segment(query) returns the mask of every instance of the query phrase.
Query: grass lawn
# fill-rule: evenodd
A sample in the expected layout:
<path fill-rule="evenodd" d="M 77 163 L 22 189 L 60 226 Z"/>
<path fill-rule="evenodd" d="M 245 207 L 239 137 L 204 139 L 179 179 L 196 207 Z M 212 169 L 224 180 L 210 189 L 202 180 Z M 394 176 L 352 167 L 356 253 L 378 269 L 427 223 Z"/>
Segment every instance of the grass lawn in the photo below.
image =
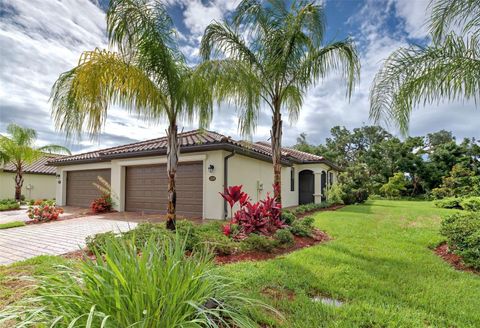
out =
<path fill-rule="evenodd" d="M 0 225 L 0 229 L 7 229 L 17 227 L 24 226 L 26 225 L 25 222 L 21 221 L 11 221 L 13 222 L 9 222 L 1 224 Z"/>
<path fill-rule="evenodd" d="M 358 206 L 349 206 L 334 212 L 319 212 L 316 216 L 316 226 L 326 231 L 335 239 L 325 244 L 306 249 L 267 262 L 242 263 L 225 266 L 222 271 L 239 279 L 252 294 L 260 296 L 284 314 L 285 320 L 280 326 L 288 327 L 480 327 L 480 277 L 471 273 L 458 272 L 433 253 L 429 248 L 441 241 L 438 231 L 441 215 L 453 211 L 435 208 L 430 202 L 386 201 L 379 200 Z M 311 301 L 311 296 L 325 296 L 345 301 L 344 305 L 338 308 Z M 269 294 L 284 295 L 283 299 L 277 300 L 270 296 L 265 296 L 262 290 L 267 290 Z"/>
<path fill-rule="evenodd" d="M 377 200 L 358 206 L 349 206 L 334 212 L 320 212 L 315 215 L 317 227 L 328 232 L 335 240 L 268 261 L 239 263 L 219 267 L 220 271 L 238 279 L 250 296 L 259 297 L 279 310 L 286 318 L 281 321 L 274 321 L 259 310 L 256 314 L 271 326 L 308 328 L 312 327 L 480 327 L 480 276 L 455 270 L 434 254 L 430 248 L 442 240 L 438 233 L 441 215 L 454 212 L 452 210 L 438 209 L 428 202 L 388 201 Z M 59 257 L 42 256 L 6 267 L 0 267 L 0 308 L 30 292 L 28 283 L 17 278 L 25 275 L 38 276 L 54 269 L 52 265 L 71 263 Z M 345 302 L 341 307 L 335 307 L 310 300 L 315 296 L 329 297 Z M 7 278 L 12 275 L 16 278 Z"/>

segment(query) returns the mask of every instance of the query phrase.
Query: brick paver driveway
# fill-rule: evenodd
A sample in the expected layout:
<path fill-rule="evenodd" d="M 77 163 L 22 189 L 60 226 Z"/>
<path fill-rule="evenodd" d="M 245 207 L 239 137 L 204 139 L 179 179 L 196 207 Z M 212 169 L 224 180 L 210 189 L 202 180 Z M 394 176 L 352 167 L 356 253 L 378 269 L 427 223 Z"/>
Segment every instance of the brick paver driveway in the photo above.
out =
<path fill-rule="evenodd" d="M 9 229 L 0 230 L 0 265 L 8 264 L 40 255 L 58 255 L 77 250 L 85 245 L 85 238 L 90 235 L 108 231 L 126 231 L 135 227 L 137 223 L 125 221 L 112 220 L 108 220 L 99 216 L 91 216 L 87 217 L 34 225 Z"/>

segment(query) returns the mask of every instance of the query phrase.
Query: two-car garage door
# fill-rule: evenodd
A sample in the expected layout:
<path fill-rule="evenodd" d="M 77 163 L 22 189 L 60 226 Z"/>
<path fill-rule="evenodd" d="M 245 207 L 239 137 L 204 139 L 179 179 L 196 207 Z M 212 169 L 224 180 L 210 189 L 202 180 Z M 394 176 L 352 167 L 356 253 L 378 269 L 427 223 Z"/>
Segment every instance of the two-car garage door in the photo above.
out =
<path fill-rule="evenodd" d="M 161 165 L 133 166 L 126 168 L 125 187 L 125 211 L 142 211 L 165 212 L 167 205 L 167 186 L 168 182 L 166 170 L 166 164 Z M 176 180 L 177 200 L 177 214 L 183 216 L 191 218 L 202 217 L 203 207 L 203 162 L 190 162 L 188 163 L 180 163 L 177 170 Z"/>
<path fill-rule="evenodd" d="M 166 213 L 167 204 L 167 187 L 168 181 L 165 163 L 160 165 L 136 166 L 127 166 L 125 174 L 125 211 L 140 211 Z M 203 213 L 203 162 L 190 162 L 188 163 L 180 163 L 177 170 L 176 180 L 177 198 L 177 214 L 184 217 L 193 218 L 202 217 Z M 97 177 L 101 176 L 110 183 L 111 169 L 102 169 L 100 170 L 93 170 L 71 171 L 67 172 L 67 196 L 66 203 L 71 206 L 88 207 L 94 199 L 100 197 L 100 192 L 94 187 L 93 183 L 97 181 Z"/>

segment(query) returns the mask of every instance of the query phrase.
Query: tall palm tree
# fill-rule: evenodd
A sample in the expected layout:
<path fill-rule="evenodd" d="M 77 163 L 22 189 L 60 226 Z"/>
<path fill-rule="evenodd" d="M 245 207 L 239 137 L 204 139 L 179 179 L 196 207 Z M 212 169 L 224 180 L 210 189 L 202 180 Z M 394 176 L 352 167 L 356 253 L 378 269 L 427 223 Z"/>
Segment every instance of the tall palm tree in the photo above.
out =
<path fill-rule="evenodd" d="M 178 123 L 184 119 L 191 120 L 198 116 L 201 126 L 205 125 L 211 120 L 212 108 L 208 90 L 199 79 L 193 80 L 193 69 L 187 65 L 184 57 L 178 49 L 173 24 L 162 2 L 145 0 L 111 0 L 107 16 L 107 32 L 111 47 L 116 47 L 117 51 L 98 50 L 84 52 L 75 68 L 62 74 L 52 88 L 52 99 L 53 115 L 57 128 L 66 132 L 68 136 L 85 130 L 93 137 L 98 135 L 105 123 L 109 106 L 112 104 L 121 106 L 129 112 L 145 120 L 156 122 L 166 119 L 168 123 L 167 135 L 168 139 L 167 153 L 168 196 L 167 223 L 168 229 L 175 229 L 176 215 L 176 194 L 175 179 L 179 154 Z"/>
<path fill-rule="evenodd" d="M 419 46 L 415 45 L 405 48 L 400 48 L 391 54 L 375 77 L 370 96 L 370 117 L 377 122 L 383 119 L 388 123 L 392 122 L 399 126 L 402 133 L 406 134 L 412 110 L 417 105 L 438 103 L 444 100 L 452 101 L 456 100 L 471 99 L 477 104 L 480 99 L 480 0 L 438 0 L 431 3 L 432 13 L 429 24 L 432 43 L 427 46 Z M 459 31 L 453 33 L 451 29 Z"/>
<path fill-rule="evenodd" d="M 271 141 L 275 198 L 281 202 L 281 159 L 282 113 L 287 112 L 292 122 L 297 118 L 302 107 L 304 96 L 309 87 L 332 72 L 339 72 L 347 85 L 347 96 L 350 97 L 354 85 L 359 76 L 359 63 L 354 45 L 350 39 L 326 44 L 323 43 L 325 24 L 322 6 L 313 2 L 295 1 L 289 5 L 283 0 L 242 0 L 230 19 L 223 22 L 214 22 L 206 28 L 201 44 L 200 52 L 205 61 L 201 66 L 201 70 L 212 85 L 214 96 L 218 101 L 231 101 L 239 108 L 239 127 L 242 134 L 250 134 L 255 128 L 261 107 L 265 104 L 272 114 Z"/>
<path fill-rule="evenodd" d="M 60 153 L 70 154 L 70 151 L 66 148 L 62 146 L 52 144 L 40 147 L 35 147 L 35 142 L 37 138 L 37 134 L 34 129 L 24 128 L 18 125 L 12 123 L 7 126 L 7 132 L 9 136 L 0 135 L 0 163 L 6 164 L 11 162 L 15 168 L 15 198 L 17 201 L 21 201 L 22 189 L 24 180 L 23 175 L 23 170 L 25 166 L 37 160 L 45 155 L 45 153 Z"/>

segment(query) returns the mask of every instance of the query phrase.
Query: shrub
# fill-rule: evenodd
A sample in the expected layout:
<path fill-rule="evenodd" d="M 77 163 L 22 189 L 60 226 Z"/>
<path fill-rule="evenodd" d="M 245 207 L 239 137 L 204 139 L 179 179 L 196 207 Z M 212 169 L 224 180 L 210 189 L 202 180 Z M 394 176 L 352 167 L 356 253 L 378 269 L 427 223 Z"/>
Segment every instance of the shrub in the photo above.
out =
<path fill-rule="evenodd" d="M 443 199 L 435 200 L 434 203 L 435 206 L 441 208 L 460 208 L 460 204 L 461 198 L 449 197 Z"/>
<path fill-rule="evenodd" d="M 191 251 L 199 244 L 200 240 L 194 225 L 191 221 L 185 220 L 178 220 L 176 223 L 176 231 L 179 235 L 182 240 L 185 240 L 186 244 L 186 249 L 190 251 Z"/>
<path fill-rule="evenodd" d="M 467 211 L 480 212 L 480 197 L 476 197 L 475 196 L 471 197 L 464 198 L 460 201 L 460 205 L 462 208 L 463 209 Z"/>
<path fill-rule="evenodd" d="M 278 229 L 285 227 L 284 223 L 281 219 L 281 204 L 268 194 L 265 199 L 255 203 L 250 202 L 248 195 L 241 191 L 242 186 L 234 186 L 226 189 L 224 193 L 219 194 L 229 203 L 231 208 L 237 203 L 239 204 L 240 208 L 234 215 L 231 224 L 236 224 L 239 228 L 239 232 L 234 236 L 231 235 L 232 227 L 225 227 L 223 232 L 227 235 L 238 239 L 242 239 L 253 233 L 259 233 L 270 236 Z"/>
<path fill-rule="evenodd" d="M 471 266 L 477 269 L 480 269 L 480 213 L 470 212 L 465 212 L 463 213 L 457 213 L 446 217 L 442 222 L 441 231 L 440 229 L 441 234 L 445 236 L 449 245 L 454 251 L 454 252 L 462 257 L 462 259 L 466 265 Z"/>
<path fill-rule="evenodd" d="M 317 210 L 319 210 L 327 207 L 330 206 L 330 203 L 324 202 L 320 203 L 312 203 L 300 205 L 293 209 L 293 213 L 296 215 L 300 215 Z"/>
<path fill-rule="evenodd" d="M 115 233 L 111 232 L 107 232 L 103 233 L 99 233 L 92 236 L 88 236 L 85 241 L 86 241 L 86 246 L 90 252 L 95 253 L 104 253 L 106 248 L 107 242 L 111 239 L 112 239 L 118 236 Z"/>
<path fill-rule="evenodd" d="M 96 199 L 91 203 L 90 208 L 93 213 L 101 213 L 110 212 L 112 208 L 112 201 L 109 195 L 102 195 L 102 196 Z"/>
<path fill-rule="evenodd" d="M 283 210 L 281 214 L 281 219 L 286 225 L 290 225 L 295 221 L 296 217 L 293 213 L 287 210 Z"/>
<path fill-rule="evenodd" d="M 295 221 L 289 229 L 291 233 L 297 236 L 305 237 L 309 237 L 312 235 L 313 229 L 314 218 L 309 216 L 306 217 Z"/>
<path fill-rule="evenodd" d="M 250 234 L 247 238 L 242 241 L 242 242 L 247 250 L 252 250 L 264 252 L 272 252 L 278 245 L 278 241 L 270 237 L 269 237 L 262 235 L 254 234 Z"/>
<path fill-rule="evenodd" d="M 221 222 L 213 222 L 211 223 L 203 224 L 196 227 L 196 233 L 198 237 L 199 242 L 196 247 L 198 248 L 203 247 L 209 249 L 218 255 L 229 255 L 234 253 L 239 247 L 239 243 L 234 241 L 229 237 L 222 232 L 223 227 Z"/>
<path fill-rule="evenodd" d="M 16 210 L 20 208 L 20 204 L 13 199 L 3 199 L 1 200 L 0 201 L 0 211 Z"/>
<path fill-rule="evenodd" d="M 274 235 L 274 238 L 282 245 L 287 245 L 285 246 L 292 245 L 294 242 L 294 237 L 290 230 L 286 229 L 278 229 Z"/>
<path fill-rule="evenodd" d="M 400 197 L 402 192 L 405 192 L 406 190 L 407 181 L 406 181 L 404 173 L 400 172 L 396 172 L 393 176 L 389 178 L 387 183 L 386 183 L 380 188 L 380 192 L 384 195 L 390 198 L 393 198 Z"/>
<path fill-rule="evenodd" d="M 47 274 L 39 278 L 39 288 L 36 296 L 22 301 L 4 311 L 2 315 L 4 321 L 18 317 L 19 325 L 27 326 L 51 327 L 55 326 L 70 327 L 252 327 L 257 326 L 248 315 L 248 308 L 273 309 L 255 300 L 244 297 L 229 277 L 224 277 L 214 270 L 211 254 L 205 251 L 193 253 L 186 257 L 182 239 L 164 240 L 161 244 L 149 239 L 139 256 L 139 250 L 131 240 L 121 240 L 114 238 L 106 243 L 106 257 L 97 256 L 95 261 L 85 260 L 73 268 L 61 267 L 53 274 Z"/>
<path fill-rule="evenodd" d="M 57 220 L 62 213 L 64 212 L 62 208 L 48 202 L 42 202 L 42 204 L 38 206 L 29 206 L 27 213 L 28 217 L 36 223 L 39 222 L 47 222 Z"/>
<path fill-rule="evenodd" d="M 333 204 L 338 205 L 344 204 L 343 198 L 345 198 L 346 194 L 343 190 L 341 184 L 337 183 L 330 187 L 330 188 L 327 192 L 327 198 L 329 202 L 329 203 Z"/>

